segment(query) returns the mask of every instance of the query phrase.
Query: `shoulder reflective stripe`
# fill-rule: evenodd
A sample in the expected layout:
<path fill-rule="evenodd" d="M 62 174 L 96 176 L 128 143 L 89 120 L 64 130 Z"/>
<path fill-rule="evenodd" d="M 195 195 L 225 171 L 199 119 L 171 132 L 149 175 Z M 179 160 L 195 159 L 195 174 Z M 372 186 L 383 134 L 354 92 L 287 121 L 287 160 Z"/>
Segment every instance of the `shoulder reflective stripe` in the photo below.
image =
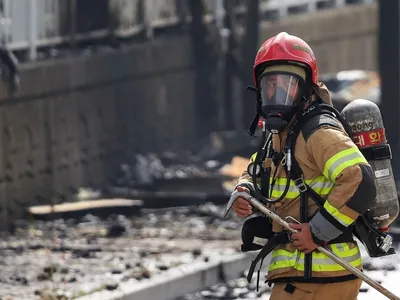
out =
<path fill-rule="evenodd" d="M 250 158 L 250 162 L 254 162 L 256 158 L 257 154 L 257 152 L 253 154 Z"/>
<path fill-rule="evenodd" d="M 273 251 L 270 266 L 268 270 L 270 271 L 283 268 L 293 268 L 300 271 L 304 271 L 304 260 L 305 254 L 296 250 L 295 252 L 279 249 Z M 349 247 L 346 243 L 337 244 L 331 245 L 331 249 L 335 254 L 354 267 L 360 267 L 362 264 L 362 260 L 358 246 L 351 249 Z M 317 252 L 313 252 L 312 259 L 313 262 L 311 270 L 319 272 L 340 271 L 345 269 L 336 263 L 325 255 L 324 253 Z"/>
<path fill-rule="evenodd" d="M 331 215 L 340 223 L 344 226 L 347 227 L 352 224 L 355 220 L 351 218 L 346 215 L 341 213 L 338 209 L 333 206 L 327 201 L 325 201 L 324 206 L 325 210 Z"/>
<path fill-rule="evenodd" d="M 348 149 L 341 151 L 333 156 L 326 162 L 323 174 L 329 179 L 333 182 L 335 182 L 337 177 L 345 168 L 361 163 L 368 164 L 365 158 L 356 146 Z"/>

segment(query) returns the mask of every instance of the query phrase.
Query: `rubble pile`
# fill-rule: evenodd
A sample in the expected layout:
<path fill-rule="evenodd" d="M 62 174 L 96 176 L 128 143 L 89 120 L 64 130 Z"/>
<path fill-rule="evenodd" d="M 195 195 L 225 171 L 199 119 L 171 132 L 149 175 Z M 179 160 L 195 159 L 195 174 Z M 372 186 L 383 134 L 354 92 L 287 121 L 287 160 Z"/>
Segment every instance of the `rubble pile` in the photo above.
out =
<path fill-rule="evenodd" d="M 226 157 L 225 161 L 215 160 L 201 160 L 197 158 L 178 159 L 176 155 L 170 154 L 167 156 L 164 152 L 164 156 L 158 156 L 154 154 L 144 155 L 135 155 L 134 162 L 130 164 L 126 163 L 121 166 L 120 171 L 112 185 L 105 188 L 102 194 L 107 197 L 115 197 L 137 199 L 145 200 L 145 205 L 156 207 L 164 203 L 164 207 L 173 205 L 196 204 L 203 203 L 206 201 L 211 201 L 215 203 L 224 203 L 234 187 L 238 178 L 248 166 L 249 159 L 240 156 Z"/>
<path fill-rule="evenodd" d="M 118 186 L 135 188 L 136 187 L 145 187 L 154 184 L 155 180 L 166 179 L 196 177 L 206 176 L 208 172 L 213 170 L 214 165 L 208 167 L 196 158 L 188 155 L 181 157 L 177 154 L 166 152 L 159 155 L 153 153 L 147 154 L 139 154 L 135 155 L 130 163 L 125 163 L 121 165 L 120 170 L 115 183 Z"/>
<path fill-rule="evenodd" d="M 196 156 L 193 157 L 188 155 L 184 158 L 180 158 L 179 155 L 172 153 L 163 153 L 162 155 L 150 154 L 136 154 L 132 163 L 125 163 L 121 165 L 120 170 L 115 181 L 116 186 L 124 187 L 139 188 L 148 187 L 161 180 L 165 180 L 189 178 L 198 178 L 210 176 L 223 176 L 237 178 L 247 167 L 249 162 L 248 158 L 237 156 L 232 156 L 227 155 L 224 160 L 218 160 L 212 159 L 206 160 L 202 160 Z"/>
<path fill-rule="evenodd" d="M 125 163 L 121 165 L 120 170 L 113 183 L 116 187 L 144 188 L 149 187 L 162 180 L 181 179 L 185 178 L 218 177 L 224 176 L 228 178 L 237 178 L 247 167 L 249 157 L 254 153 L 258 146 L 258 139 L 250 138 L 245 131 L 226 131 L 224 132 L 213 132 L 201 143 L 202 147 L 190 150 L 177 152 L 163 152 L 159 154 L 152 153 L 140 154 L 136 153 L 129 157 Z"/>

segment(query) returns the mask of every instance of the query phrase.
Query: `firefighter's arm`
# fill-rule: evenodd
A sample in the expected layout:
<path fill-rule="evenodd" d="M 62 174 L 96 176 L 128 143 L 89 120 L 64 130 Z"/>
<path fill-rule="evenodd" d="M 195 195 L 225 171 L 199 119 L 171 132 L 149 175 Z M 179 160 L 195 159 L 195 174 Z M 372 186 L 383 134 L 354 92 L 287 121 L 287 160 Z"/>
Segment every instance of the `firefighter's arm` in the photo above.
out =
<path fill-rule="evenodd" d="M 245 197 L 240 196 L 241 192 L 245 192 L 249 195 L 254 195 L 254 186 L 252 177 L 248 173 L 246 169 L 238 179 L 234 188 L 233 189 L 230 199 L 227 205 L 227 212 L 232 208 L 233 211 L 235 211 L 236 215 L 242 217 L 247 217 L 253 213 L 252 209 Z M 250 159 L 249 163 L 252 163 L 254 160 L 255 154 Z"/>
<path fill-rule="evenodd" d="M 236 190 L 238 186 L 241 186 L 248 189 L 250 192 L 254 191 L 254 186 L 252 177 L 248 174 L 247 170 L 245 170 L 241 175 L 237 181 L 237 182 L 234 188 L 234 192 Z M 254 153 L 251 157 L 249 163 L 250 163 L 254 162 L 257 154 L 258 153 Z M 258 177 L 256 181 L 259 185 L 260 182 L 260 180 Z"/>
<path fill-rule="evenodd" d="M 252 175 L 251 177 L 248 173 L 246 169 L 238 179 L 236 184 L 231 195 L 231 200 L 228 204 L 228 206 L 232 205 L 233 210 L 239 215 L 243 216 L 247 216 L 257 211 L 258 210 L 252 209 L 247 201 L 240 197 L 238 197 L 240 201 L 235 200 L 232 202 L 232 197 L 236 191 L 242 192 L 243 191 L 254 197 L 258 198 L 258 194 L 255 190 Z M 272 161 L 268 158 L 263 161 L 264 168 L 270 168 Z M 256 178 L 257 189 L 261 189 L 261 178 Z M 256 157 L 257 153 L 254 153 L 250 159 L 249 163 L 254 162 Z"/>
<path fill-rule="evenodd" d="M 318 241 L 330 241 L 338 236 L 348 228 L 357 218 L 361 214 L 365 213 L 373 202 L 376 196 L 376 190 L 373 177 L 372 169 L 358 148 L 347 134 L 337 129 L 326 127 L 319 129 L 311 135 L 306 143 L 307 151 L 327 180 L 331 181 L 334 185 L 323 206 L 311 220 L 310 225 L 313 236 Z"/>

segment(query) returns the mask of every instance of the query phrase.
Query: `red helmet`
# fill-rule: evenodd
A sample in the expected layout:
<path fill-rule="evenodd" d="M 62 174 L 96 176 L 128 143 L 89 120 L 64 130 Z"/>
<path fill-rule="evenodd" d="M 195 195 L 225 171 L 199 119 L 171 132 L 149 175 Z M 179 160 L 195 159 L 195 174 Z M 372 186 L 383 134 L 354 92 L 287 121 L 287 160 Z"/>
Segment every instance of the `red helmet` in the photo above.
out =
<path fill-rule="evenodd" d="M 318 84 L 318 68 L 316 59 L 310 46 L 305 41 L 298 37 L 289 34 L 285 32 L 282 32 L 277 35 L 265 41 L 258 51 L 255 59 L 255 63 L 253 69 L 253 75 L 255 86 L 258 87 L 258 78 L 262 70 L 259 66 L 264 66 L 270 63 L 277 62 L 289 62 L 302 64 L 308 67 L 311 77 L 313 83 Z"/>

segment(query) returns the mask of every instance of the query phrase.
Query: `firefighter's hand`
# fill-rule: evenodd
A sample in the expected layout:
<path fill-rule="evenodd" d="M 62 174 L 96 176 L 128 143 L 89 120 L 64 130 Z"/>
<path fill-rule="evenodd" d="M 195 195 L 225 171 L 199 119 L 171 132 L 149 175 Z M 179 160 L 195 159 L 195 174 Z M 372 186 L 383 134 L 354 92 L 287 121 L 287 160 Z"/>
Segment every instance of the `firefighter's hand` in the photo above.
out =
<path fill-rule="evenodd" d="M 238 197 L 234 202 L 232 206 L 232 208 L 236 215 L 240 217 L 246 217 L 252 214 L 252 208 L 248 201 L 244 198 L 242 197 Z M 238 192 L 245 192 L 249 194 L 250 194 L 250 191 L 246 188 L 238 186 L 237 189 Z"/>
<path fill-rule="evenodd" d="M 314 243 L 310 227 L 308 223 L 297 224 L 295 223 L 289 223 L 290 227 L 299 231 L 298 233 L 292 233 L 291 236 L 293 245 L 299 250 L 307 254 L 311 252 L 316 249 L 318 245 Z"/>

